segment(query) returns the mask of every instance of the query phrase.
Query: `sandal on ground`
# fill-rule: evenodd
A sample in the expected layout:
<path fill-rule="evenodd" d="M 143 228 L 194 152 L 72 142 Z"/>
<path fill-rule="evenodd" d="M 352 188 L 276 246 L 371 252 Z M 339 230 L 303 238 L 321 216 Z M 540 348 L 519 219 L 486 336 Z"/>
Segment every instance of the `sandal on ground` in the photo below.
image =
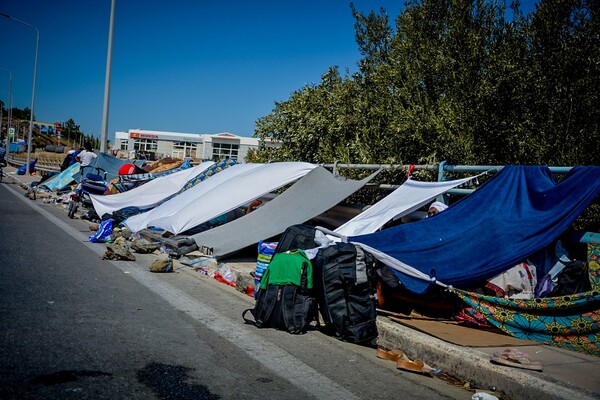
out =
<path fill-rule="evenodd" d="M 399 359 L 403 359 L 408 360 L 408 358 L 404 353 L 402 350 L 386 350 L 382 348 L 378 348 L 377 351 L 377 357 L 379 358 L 388 360 L 395 361 Z"/>
<path fill-rule="evenodd" d="M 383 348 L 379 347 L 377 350 L 377 357 L 383 359 L 394 361 L 396 362 L 396 368 L 401 369 L 407 371 L 426 374 L 432 374 L 433 368 L 425 363 L 421 360 L 416 359 L 413 361 L 407 356 L 406 356 L 402 350 L 387 350 Z"/>
<path fill-rule="evenodd" d="M 416 359 L 413 361 L 402 359 L 398 359 L 396 362 L 396 368 L 401 369 L 406 371 L 420 373 L 430 375 L 432 374 L 432 367 L 424 363 L 422 360 Z"/>
<path fill-rule="evenodd" d="M 538 371 L 543 371 L 543 366 L 542 362 L 538 361 L 532 361 L 530 357 L 526 354 L 518 350 L 513 348 L 509 348 L 501 352 L 497 352 L 493 354 L 491 361 L 495 363 L 507 366 Z"/>

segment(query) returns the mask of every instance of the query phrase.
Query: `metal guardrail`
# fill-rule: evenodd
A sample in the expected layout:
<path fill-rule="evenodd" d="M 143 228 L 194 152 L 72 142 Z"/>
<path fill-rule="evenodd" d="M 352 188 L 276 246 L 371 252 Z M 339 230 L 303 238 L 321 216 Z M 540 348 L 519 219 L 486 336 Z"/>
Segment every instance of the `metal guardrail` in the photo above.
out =
<path fill-rule="evenodd" d="M 499 165 L 453 165 L 443 161 L 436 165 L 425 164 L 419 165 L 411 164 L 407 165 L 403 164 L 345 164 L 337 161 L 333 164 L 321 164 L 323 167 L 331 169 L 334 175 L 338 175 L 340 169 L 389 170 L 395 170 L 408 172 L 409 168 L 414 170 L 437 171 L 437 181 L 446 181 L 451 179 L 447 174 L 453 172 L 462 172 L 478 174 L 488 172 L 497 172 L 505 166 Z M 567 174 L 573 167 L 561 166 L 549 166 L 550 171 L 554 173 Z M 455 188 L 447 192 L 448 194 L 461 195 L 468 195 L 476 189 Z M 372 184 L 369 186 L 374 186 L 384 190 L 395 190 L 400 185 L 378 184 Z"/>
<path fill-rule="evenodd" d="M 448 180 L 446 172 L 469 172 L 482 173 L 488 171 L 498 171 L 505 166 L 499 165 L 453 165 L 443 161 L 438 164 L 351 164 L 347 164 L 337 161 L 333 164 L 322 164 L 323 167 L 330 168 L 335 175 L 339 174 L 339 169 L 355 169 L 376 170 L 380 169 L 387 170 L 403 170 L 408 171 L 409 168 L 414 168 L 414 170 L 438 171 L 438 181 Z M 563 174 L 570 171 L 573 167 L 561 166 L 549 166 L 550 172 Z"/>
<path fill-rule="evenodd" d="M 37 171 L 46 172 L 60 172 L 60 168 L 63 160 L 59 158 L 54 158 L 48 157 L 41 155 L 32 155 L 32 159 L 37 159 L 37 161 L 34 169 Z M 7 162 L 12 166 L 17 168 L 27 163 L 27 156 L 13 153 L 8 153 L 6 157 Z"/>
<path fill-rule="evenodd" d="M 437 171 L 437 180 L 442 181 L 449 180 L 448 173 L 453 172 L 461 172 L 482 173 L 490 171 L 498 171 L 504 167 L 500 165 L 453 165 L 443 161 L 438 164 L 347 164 L 337 161 L 332 164 L 321 164 L 323 167 L 331 169 L 334 175 L 338 175 L 340 169 L 389 170 L 408 171 L 410 167 L 415 170 L 432 171 Z M 60 167 L 63 159 L 46 157 L 42 155 L 36 155 L 37 161 L 35 169 L 42 171 L 60 171 Z M 6 155 L 7 162 L 13 166 L 18 167 L 25 164 L 27 158 L 25 154 L 23 155 L 12 153 Z M 550 171 L 554 173 L 564 174 L 570 171 L 572 167 L 562 166 L 549 166 Z M 385 190 L 395 190 L 399 185 L 383 184 L 377 184 L 378 187 Z M 454 189 L 450 192 L 454 194 L 468 194 L 472 192 L 472 189 Z"/>

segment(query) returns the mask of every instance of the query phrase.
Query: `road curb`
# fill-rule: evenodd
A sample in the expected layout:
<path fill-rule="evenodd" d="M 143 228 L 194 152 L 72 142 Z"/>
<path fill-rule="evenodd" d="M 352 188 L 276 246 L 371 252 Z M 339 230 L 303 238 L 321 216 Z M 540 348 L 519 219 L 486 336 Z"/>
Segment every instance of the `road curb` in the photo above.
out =
<path fill-rule="evenodd" d="M 475 349 L 454 345 L 391 321 L 387 318 L 379 316 L 377 320 L 379 334 L 378 345 L 388 349 L 401 349 L 411 358 L 418 358 L 450 375 L 469 382 L 478 387 L 484 388 L 495 387 L 497 391 L 504 394 L 512 399 L 540 398 L 547 399 L 599 399 L 594 395 L 586 392 L 579 388 L 557 381 L 538 372 L 500 366 L 491 363 L 488 355 Z"/>

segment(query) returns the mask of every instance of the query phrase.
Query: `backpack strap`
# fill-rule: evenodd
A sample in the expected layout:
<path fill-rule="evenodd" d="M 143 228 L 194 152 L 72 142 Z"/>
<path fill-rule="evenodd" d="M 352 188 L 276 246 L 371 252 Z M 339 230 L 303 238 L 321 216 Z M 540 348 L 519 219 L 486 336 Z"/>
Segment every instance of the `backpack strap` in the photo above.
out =
<path fill-rule="evenodd" d="M 300 293 L 304 294 L 305 295 L 309 293 L 308 286 L 308 270 L 309 266 L 307 261 L 303 261 L 301 269 L 300 288 Z"/>
<path fill-rule="evenodd" d="M 251 308 L 244 310 L 242 313 L 242 317 L 244 320 L 246 324 L 251 324 L 256 326 L 256 321 L 252 320 L 249 319 L 245 317 L 246 313 L 250 312 L 253 316 L 254 314 L 254 309 L 249 309 Z"/>
<path fill-rule="evenodd" d="M 295 334 L 301 333 L 302 327 L 302 315 L 298 315 L 298 313 L 304 310 L 297 310 L 297 298 L 301 290 L 302 289 L 294 285 L 286 285 L 282 287 L 282 293 L 281 291 L 282 300 L 281 304 L 284 322 L 286 330 L 290 333 Z"/>

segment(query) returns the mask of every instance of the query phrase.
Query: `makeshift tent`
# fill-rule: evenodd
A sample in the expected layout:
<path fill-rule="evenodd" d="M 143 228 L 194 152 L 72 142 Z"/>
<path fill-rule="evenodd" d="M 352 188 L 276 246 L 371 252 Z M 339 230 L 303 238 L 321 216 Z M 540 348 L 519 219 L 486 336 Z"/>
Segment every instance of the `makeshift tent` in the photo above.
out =
<path fill-rule="evenodd" d="M 149 226 L 157 226 L 159 220 L 167 220 L 186 207 L 192 207 L 195 201 L 204 193 L 209 191 L 224 182 L 238 175 L 259 167 L 265 164 L 237 164 L 201 182 L 177 196 L 172 197 L 155 208 L 146 212 L 131 217 L 123 222 L 128 228 L 135 232 L 144 229 Z"/>
<path fill-rule="evenodd" d="M 184 186 L 179 190 L 177 194 L 180 194 L 185 191 L 193 187 L 204 180 L 213 175 L 226 169 L 227 168 L 237 164 L 236 160 L 228 158 L 219 161 L 205 171 L 186 182 Z"/>
<path fill-rule="evenodd" d="M 126 184 L 132 182 L 145 182 L 157 178 L 173 174 L 186 169 L 192 168 L 191 163 L 191 159 L 187 159 L 185 160 L 163 165 L 149 172 L 141 172 L 143 169 L 136 165 L 135 168 L 139 173 L 123 174 L 123 170 L 127 168 L 125 163 L 119 170 L 119 178 Z"/>
<path fill-rule="evenodd" d="M 347 179 L 335 176 L 322 167 L 317 167 L 274 199 L 249 214 L 218 227 L 190 236 L 198 246 L 211 248 L 213 256 L 222 256 L 237 251 L 262 240 L 280 234 L 288 227 L 295 224 L 302 223 L 324 212 L 339 203 L 362 187 L 374 177 L 376 173 L 360 181 Z"/>
<path fill-rule="evenodd" d="M 61 190 L 74 181 L 74 175 L 78 173 L 80 169 L 80 163 L 76 162 L 59 174 L 49 179 L 39 186 L 42 188 L 44 187 L 50 190 Z"/>
<path fill-rule="evenodd" d="M 130 163 L 124 164 L 119 168 L 118 173 L 119 176 L 118 181 L 111 180 L 113 186 L 120 194 L 140 186 L 147 182 L 157 178 L 166 176 L 184 170 L 191 168 L 190 160 L 184 160 L 186 161 L 171 164 L 167 166 L 163 166 L 163 168 L 170 168 L 155 172 L 148 172 L 136 165 Z"/>
<path fill-rule="evenodd" d="M 123 164 L 130 163 L 132 162 L 129 160 L 122 160 L 105 153 L 99 153 L 95 159 L 87 166 L 81 169 L 79 173 L 74 176 L 75 181 L 80 182 L 82 173 L 86 175 L 90 173 L 102 175 L 105 171 L 107 181 L 118 177 L 118 171 Z M 138 160 L 133 162 L 136 165 L 141 166 L 147 161 Z M 101 168 L 100 172 L 98 172 L 98 168 Z"/>
<path fill-rule="evenodd" d="M 131 217 L 123 223 L 133 231 L 138 231 L 149 226 L 160 228 L 176 234 L 185 231 L 239 207 L 251 201 L 300 178 L 316 167 L 316 165 L 302 162 L 281 162 L 266 164 L 241 164 L 230 167 L 148 212 Z"/>
<path fill-rule="evenodd" d="M 453 290 L 460 298 L 484 316 L 488 322 L 507 333 L 518 338 L 537 341 L 560 347 L 596 355 L 600 355 L 600 266 L 598 262 L 600 257 L 600 243 L 588 244 L 588 259 L 589 277 L 592 289 L 591 291 L 566 296 L 543 298 L 512 300 L 507 298 L 499 298 L 458 290 Z"/>
<path fill-rule="evenodd" d="M 444 193 L 451 189 L 463 184 L 475 178 L 473 177 L 456 180 L 437 182 L 422 182 L 411 179 L 408 180 L 387 196 L 363 212 L 359 214 L 336 229 L 335 233 L 342 236 L 356 236 L 375 232 L 385 225 L 388 221 L 407 215 L 425 205 L 439 195 Z"/>
<path fill-rule="evenodd" d="M 414 223 L 402 225 L 367 235 L 349 237 L 348 241 L 359 244 L 389 266 L 407 289 L 416 293 L 422 293 L 437 281 L 447 285 L 462 287 L 478 283 L 506 270 L 537 251 L 553 243 L 597 197 L 600 192 L 600 167 L 573 167 L 559 183 L 547 166 L 506 166 L 473 193 L 437 215 Z"/>
<path fill-rule="evenodd" d="M 227 158 L 220 161 L 214 164 L 199 174 L 192 178 L 187 182 L 175 193 L 160 201 L 160 205 L 165 202 L 191 188 L 201 182 L 231 166 L 236 165 L 237 162 L 235 160 Z"/>
<path fill-rule="evenodd" d="M 112 195 L 90 195 L 95 210 L 98 216 L 111 213 L 124 207 L 133 206 L 143 209 L 152 208 L 162 200 L 175 193 L 181 189 L 189 180 L 195 177 L 215 163 L 211 162 L 204 162 L 192 168 L 181 170 L 175 173 L 154 179 L 141 186 L 135 188 L 125 192 Z"/>

